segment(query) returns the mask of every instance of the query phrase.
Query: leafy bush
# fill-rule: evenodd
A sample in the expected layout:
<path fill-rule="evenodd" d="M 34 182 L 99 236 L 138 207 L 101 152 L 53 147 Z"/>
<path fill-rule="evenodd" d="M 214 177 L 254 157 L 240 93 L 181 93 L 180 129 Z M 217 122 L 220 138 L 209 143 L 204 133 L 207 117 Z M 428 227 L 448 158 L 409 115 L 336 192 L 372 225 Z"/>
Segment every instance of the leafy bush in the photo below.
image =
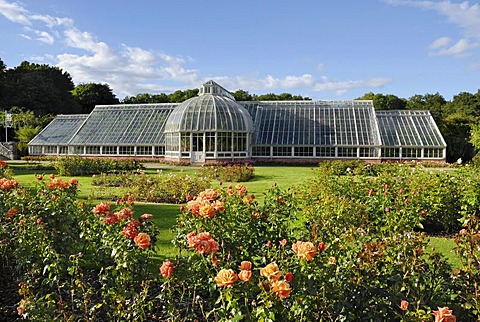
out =
<path fill-rule="evenodd" d="M 369 225 L 362 224 L 362 219 L 356 219 L 357 213 L 351 212 L 352 220 L 339 223 L 337 216 L 322 216 L 321 225 L 306 230 L 292 224 L 298 215 L 298 195 L 275 188 L 267 193 L 263 205 L 258 204 L 242 185 L 221 190 L 206 190 L 188 202 L 177 222 L 175 241 L 183 255 L 165 263 L 163 292 L 159 294 L 159 306 L 164 307 L 167 315 L 183 321 L 196 320 L 294 321 L 355 320 L 427 319 L 438 303 L 450 304 L 449 267 L 434 251 L 426 252 L 425 235 L 410 230 L 419 224 L 421 214 L 406 215 L 412 209 L 403 201 L 397 205 L 407 205 L 406 209 L 401 211 L 405 218 L 397 222 L 401 216 L 385 219 L 375 215 Z M 311 208 L 319 200 L 313 198 L 308 204 Z M 363 217 L 367 217 L 371 209 L 364 209 Z M 315 215 L 307 210 L 306 216 Z M 400 308 L 402 301 L 408 304 Z"/>
<path fill-rule="evenodd" d="M 37 190 L 31 192 L 18 188 L 14 180 L 0 179 L 0 208 L 7 216 L 1 218 L 1 238 L 0 251 L 3 270 L 8 270 L 10 282 L 17 283 L 20 300 L 17 307 L 18 314 L 23 318 L 34 321 L 70 320 L 124 320 L 145 319 L 148 307 L 147 294 L 154 277 L 150 269 L 152 262 L 152 256 L 158 230 L 149 220 L 152 215 L 144 215 L 136 220 L 129 205 L 132 201 L 131 197 L 120 200 L 117 209 L 111 209 L 109 204 L 98 205 L 92 210 L 84 204 L 76 201 L 77 180 L 66 181 L 52 177 L 46 181 L 39 175 Z"/>
<path fill-rule="evenodd" d="M 199 172 L 201 176 L 222 181 L 229 182 L 245 182 L 250 180 L 254 178 L 254 169 L 253 165 L 246 163 L 242 164 L 236 163 L 234 164 L 225 164 L 205 165 L 201 168 Z"/>
<path fill-rule="evenodd" d="M 89 175 L 110 172 L 117 172 L 137 170 L 142 168 L 142 165 L 133 159 L 121 159 L 117 158 L 113 159 L 101 158 L 83 158 L 79 156 L 71 156 L 69 157 L 62 157 L 57 159 L 55 163 L 55 167 L 59 174 L 63 176 L 72 176 Z"/>
<path fill-rule="evenodd" d="M 131 208 L 133 197 L 119 199 L 116 208 L 104 202 L 92 208 L 76 200 L 76 180 L 65 181 L 52 177 L 48 180 L 39 175 L 36 191 L 23 191 L 13 179 L 0 178 L 0 211 L 5 215 L 0 218 L 0 258 L 3 286 L 1 303 L 17 302 L 17 311 L 23 318 L 36 321 L 61 320 L 215 321 L 224 320 L 267 321 L 351 321 L 362 320 L 385 321 L 431 321 L 433 313 L 438 321 L 452 309 L 460 322 L 480 319 L 479 273 L 480 221 L 480 177 L 476 170 L 468 167 L 460 168 L 452 174 L 426 171 L 419 166 L 397 166 L 373 176 L 351 174 L 335 176 L 321 169 L 299 190 L 282 191 L 276 186 L 267 192 L 262 203 L 241 184 L 216 189 L 204 189 L 180 207 L 173 243 L 180 249 L 177 258 L 164 261 L 159 270 L 153 259 L 155 240 L 158 232 L 147 213 L 135 219 Z M 460 267 L 453 270 L 436 251 L 428 247 L 426 235 L 421 230 L 432 212 L 447 222 L 458 219 L 463 228 L 456 234 L 456 250 L 461 259 Z M 135 176 L 147 181 L 153 177 L 139 174 Z M 170 185 L 180 184 L 173 180 Z"/>
<path fill-rule="evenodd" d="M 461 225 L 459 221 L 461 205 L 460 198 L 462 184 L 471 173 L 459 171 L 452 173 L 448 171 L 431 171 L 416 164 L 411 163 L 399 165 L 391 164 L 373 165 L 367 173 L 375 173 L 375 176 L 362 174 L 366 171 L 360 171 L 356 168 L 345 175 L 336 175 L 339 171 L 334 171 L 330 168 L 320 167 L 315 177 L 311 179 L 306 188 L 311 191 L 312 197 L 319 202 L 315 205 L 321 213 L 329 214 L 333 211 L 342 216 L 343 220 L 351 220 L 351 212 L 361 208 L 363 212 L 367 212 L 370 216 L 385 217 L 384 209 L 388 208 L 393 211 L 400 208 L 398 203 L 407 202 L 409 210 L 404 210 L 410 214 L 422 214 L 421 220 L 417 224 L 417 228 L 432 234 L 451 234 L 457 232 Z M 388 186 L 388 191 L 384 191 L 384 186 Z M 342 211 L 339 205 L 344 205 Z M 358 220 L 365 220 L 360 216 Z M 371 191 L 375 192 L 372 198 Z M 371 203 L 376 200 L 375 204 Z"/>
<path fill-rule="evenodd" d="M 140 200 L 148 202 L 165 203 L 183 203 L 188 196 L 192 196 L 197 194 L 203 190 L 210 187 L 209 179 L 203 177 L 187 175 L 188 174 L 166 174 L 160 171 L 155 176 L 142 173 L 127 174 L 129 173 L 113 174 L 103 174 L 94 177 L 93 185 L 112 187 L 123 187 L 128 190 L 128 194 L 133 196 L 136 200 Z"/>

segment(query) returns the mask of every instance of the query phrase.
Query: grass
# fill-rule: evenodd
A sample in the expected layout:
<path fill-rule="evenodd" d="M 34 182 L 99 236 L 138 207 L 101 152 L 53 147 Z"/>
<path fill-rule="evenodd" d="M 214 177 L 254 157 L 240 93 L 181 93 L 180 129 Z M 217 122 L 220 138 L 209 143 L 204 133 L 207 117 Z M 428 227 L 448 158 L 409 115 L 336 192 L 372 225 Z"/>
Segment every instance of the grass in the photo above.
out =
<path fill-rule="evenodd" d="M 284 189 L 300 185 L 313 175 L 313 168 L 306 166 L 255 166 L 255 178 L 248 182 L 243 183 L 250 193 L 255 194 L 260 203 L 263 199 L 263 194 L 274 185 Z M 135 202 L 134 211 L 137 216 L 146 213 L 150 213 L 154 215 L 153 221 L 160 227 L 160 233 L 157 244 L 159 260 L 166 258 L 173 258 L 177 253 L 171 242 L 174 236 L 171 228 L 176 224 L 176 217 L 179 212 L 179 205 Z M 18 162 L 9 162 L 9 166 L 13 169 L 17 182 L 28 189 L 35 187 L 36 175 L 48 175 L 55 172 L 51 167 L 35 168 L 35 165 Z M 79 199 L 87 201 L 93 205 L 101 201 L 97 196 L 109 195 L 100 188 L 92 185 L 93 178 L 89 176 L 77 178 L 79 182 Z M 453 239 L 444 237 L 429 237 L 430 246 L 443 254 L 448 261 L 455 267 L 460 264 L 459 258 L 453 252 L 454 244 Z M 195 167 L 181 167 L 156 164 L 154 168 L 150 167 L 144 171 L 153 174 L 159 170 L 169 173 L 187 173 L 193 175 L 199 170 Z M 214 179 L 211 186 L 218 187 L 218 182 Z M 117 194 L 121 196 L 121 192 L 112 190 L 111 194 Z M 227 182 L 223 185 L 237 184 Z"/>
<path fill-rule="evenodd" d="M 460 267 L 460 259 L 454 252 L 454 248 L 455 244 L 453 238 L 441 237 L 429 237 L 429 246 L 442 254 L 453 267 Z"/>

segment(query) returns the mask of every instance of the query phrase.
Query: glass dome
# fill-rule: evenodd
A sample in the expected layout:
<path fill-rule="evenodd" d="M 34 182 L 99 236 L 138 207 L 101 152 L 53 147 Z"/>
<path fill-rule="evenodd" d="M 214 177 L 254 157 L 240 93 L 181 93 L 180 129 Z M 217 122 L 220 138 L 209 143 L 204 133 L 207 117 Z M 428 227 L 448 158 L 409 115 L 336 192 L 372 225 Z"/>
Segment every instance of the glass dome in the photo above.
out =
<path fill-rule="evenodd" d="M 172 111 L 165 124 L 165 158 L 188 159 L 193 163 L 198 162 L 204 162 L 208 159 L 236 159 L 249 158 L 251 154 L 252 135 L 254 131 L 254 127 L 252 117 L 246 109 L 235 101 L 233 96 L 221 86 L 210 80 L 199 89 L 199 96 L 190 99 L 180 104 Z"/>
<path fill-rule="evenodd" d="M 190 99 L 180 104 L 173 110 L 168 119 L 165 126 L 165 133 L 178 132 L 194 132 L 213 131 L 242 132 L 253 133 L 254 130 L 252 118 L 246 109 L 234 101 L 233 96 L 213 81 L 209 81 L 203 85 L 199 92 L 199 96 Z"/>

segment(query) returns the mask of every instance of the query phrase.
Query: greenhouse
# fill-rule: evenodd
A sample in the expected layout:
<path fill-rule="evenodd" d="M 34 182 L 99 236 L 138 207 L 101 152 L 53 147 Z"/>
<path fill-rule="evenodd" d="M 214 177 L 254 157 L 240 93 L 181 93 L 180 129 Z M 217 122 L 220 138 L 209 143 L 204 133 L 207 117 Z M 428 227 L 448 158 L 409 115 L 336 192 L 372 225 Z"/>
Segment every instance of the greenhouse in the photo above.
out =
<path fill-rule="evenodd" d="M 100 105 L 88 115 L 59 115 L 29 143 L 29 155 L 61 155 L 146 157 L 195 163 L 204 163 L 220 161 L 256 160 L 271 161 L 314 161 L 324 159 L 360 159 L 368 161 L 395 160 L 446 160 L 446 144 L 430 112 L 407 110 L 396 111 L 388 110 L 376 111 L 371 100 L 318 101 L 236 101 L 228 91 L 213 81 L 208 81 L 200 87 L 198 96 L 181 103 Z"/>

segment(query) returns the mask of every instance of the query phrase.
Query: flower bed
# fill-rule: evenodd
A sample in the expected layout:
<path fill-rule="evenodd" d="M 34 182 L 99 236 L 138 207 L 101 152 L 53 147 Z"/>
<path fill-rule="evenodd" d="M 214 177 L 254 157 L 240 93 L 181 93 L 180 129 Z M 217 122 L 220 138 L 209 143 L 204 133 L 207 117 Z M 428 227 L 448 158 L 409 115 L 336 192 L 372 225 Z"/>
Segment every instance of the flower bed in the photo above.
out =
<path fill-rule="evenodd" d="M 297 321 L 341 320 L 415 321 L 451 320 L 455 314 L 459 321 L 477 320 L 480 316 L 478 285 L 480 278 L 479 270 L 480 224 L 477 215 L 480 208 L 480 179 L 475 170 L 459 169 L 454 176 L 424 172 L 418 173 L 409 168 L 366 178 L 356 174 L 336 176 L 320 171 L 300 190 L 281 190 L 276 186 L 266 193 L 262 203 L 241 184 L 215 189 L 208 188 L 190 196 L 180 208 L 173 242 L 178 247 L 179 255 L 160 264 L 154 260 L 157 229 L 150 219 L 159 214 L 133 214 L 133 197 L 122 197 L 114 204 L 87 205 L 76 200 L 78 181 L 38 176 L 36 190 L 23 190 L 12 177 L 0 179 L 0 205 L 3 215 L 0 219 L 0 258 L 5 288 L 0 303 L 17 302 L 14 313 L 29 320 L 98 320 L 190 321 L 194 320 Z M 454 234 L 461 265 L 453 270 L 437 252 L 427 248 L 427 237 L 421 228 L 434 211 L 447 225 L 452 219 L 463 225 Z M 456 209 L 456 204 L 444 207 L 454 199 L 460 203 L 458 213 L 451 217 L 445 209 Z M 454 197 L 450 198 L 443 190 L 448 190 Z"/>

